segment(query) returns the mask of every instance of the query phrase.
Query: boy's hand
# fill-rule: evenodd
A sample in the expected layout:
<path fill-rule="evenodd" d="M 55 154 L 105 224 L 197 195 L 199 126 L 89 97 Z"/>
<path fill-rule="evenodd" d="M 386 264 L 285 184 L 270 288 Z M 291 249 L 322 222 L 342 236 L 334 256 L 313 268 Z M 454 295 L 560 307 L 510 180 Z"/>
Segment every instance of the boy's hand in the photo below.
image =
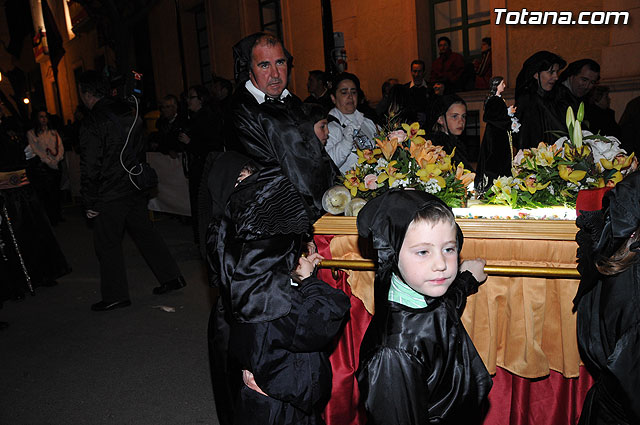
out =
<path fill-rule="evenodd" d="M 313 272 L 317 266 L 324 258 L 318 253 L 314 253 L 306 257 L 300 257 L 297 268 L 296 269 L 296 273 L 301 277 L 299 278 L 303 280 L 311 276 Z"/>
<path fill-rule="evenodd" d="M 251 372 L 247 370 L 243 370 L 243 383 L 251 389 L 263 395 L 268 397 L 268 395 L 263 391 L 261 389 L 257 384 L 255 380 L 254 376 Z"/>
<path fill-rule="evenodd" d="M 470 271 L 476 280 L 480 283 L 484 282 L 488 277 L 484 270 L 486 263 L 484 259 L 478 258 L 474 260 L 466 260 L 462 262 L 459 268 L 460 272 Z"/>

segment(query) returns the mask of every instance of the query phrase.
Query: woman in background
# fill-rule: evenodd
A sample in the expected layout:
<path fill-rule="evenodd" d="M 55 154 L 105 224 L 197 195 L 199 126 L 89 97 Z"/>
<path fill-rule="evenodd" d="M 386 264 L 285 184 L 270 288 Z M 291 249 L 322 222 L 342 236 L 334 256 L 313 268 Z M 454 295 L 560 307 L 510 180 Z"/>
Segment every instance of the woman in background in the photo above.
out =
<path fill-rule="evenodd" d="M 555 132 L 566 132 L 565 118 L 566 114 L 566 108 L 558 99 L 558 90 L 556 86 L 559 70 L 566 66 L 566 61 L 556 54 L 546 51 L 539 51 L 527 59 L 517 77 L 516 84 L 515 97 L 517 110 L 516 115 L 522 126 L 520 130 L 518 149 L 525 149 L 538 146 L 539 142 L 554 143 L 560 136 Z"/>
<path fill-rule="evenodd" d="M 49 127 L 49 117 L 46 109 L 37 109 L 34 113 L 33 128 L 27 132 L 28 148 L 26 152 L 28 161 L 28 175 L 43 205 L 52 225 L 57 225 L 62 219 L 61 213 L 60 190 L 61 171 L 59 166 L 64 156 L 64 149 L 61 138 L 57 131 Z"/>
<path fill-rule="evenodd" d="M 325 147 L 326 151 L 343 175 L 356 164 L 358 157 L 355 149 L 369 149 L 376 145 L 373 140 L 376 133 L 376 127 L 373 121 L 365 117 L 363 113 L 357 110 L 360 88 L 359 79 L 353 74 L 345 72 L 337 75 L 334 79 L 331 89 L 331 98 L 335 106 L 329 113 L 329 136 Z"/>
<path fill-rule="evenodd" d="M 474 169 L 468 156 L 465 146 L 459 137 L 464 133 L 466 122 L 467 106 L 465 101 L 457 95 L 446 95 L 436 100 L 431 119 L 432 126 L 431 131 L 426 134 L 425 139 L 432 141 L 433 145 L 443 146 L 448 155 L 456 151 L 452 161 L 458 163 L 462 162 L 465 168 L 473 171 Z"/>

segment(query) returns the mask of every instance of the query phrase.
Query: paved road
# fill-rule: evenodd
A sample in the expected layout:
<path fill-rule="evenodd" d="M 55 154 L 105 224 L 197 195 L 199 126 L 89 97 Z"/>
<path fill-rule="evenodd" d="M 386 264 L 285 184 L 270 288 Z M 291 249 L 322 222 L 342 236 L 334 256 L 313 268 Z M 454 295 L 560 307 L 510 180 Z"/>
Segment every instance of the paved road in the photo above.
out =
<path fill-rule="evenodd" d="M 179 264 L 189 285 L 182 290 L 161 296 L 151 295 L 152 288 L 158 284 L 130 239 L 124 239 L 132 306 L 109 312 L 91 312 L 89 306 L 99 300 L 97 261 L 93 252 L 91 234 L 77 206 L 65 209 L 66 222 L 59 225 L 55 231 L 73 269 L 71 274 L 59 280 L 59 285 L 51 288 L 39 288 L 35 297 L 28 296 L 23 302 L 8 301 L 0 311 L 0 320 L 10 322 L 10 328 L 0 332 L 0 425 L 83 424 L 217 424 L 209 374 L 206 336 L 207 322 L 213 295 L 206 283 L 205 273 L 192 238 L 191 227 L 170 216 L 159 216 L 156 225 Z M 176 312 L 167 312 L 161 306 L 173 308 Z"/>

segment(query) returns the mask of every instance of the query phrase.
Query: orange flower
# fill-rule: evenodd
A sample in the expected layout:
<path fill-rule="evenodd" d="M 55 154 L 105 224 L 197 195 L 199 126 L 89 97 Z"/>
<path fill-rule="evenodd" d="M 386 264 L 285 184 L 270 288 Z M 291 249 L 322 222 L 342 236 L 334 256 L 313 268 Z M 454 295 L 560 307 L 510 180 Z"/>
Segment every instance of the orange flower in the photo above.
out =
<path fill-rule="evenodd" d="M 377 145 L 381 150 L 383 155 L 387 161 L 390 161 L 398 146 L 398 138 L 394 138 L 390 140 L 386 139 L 377 141 Z"/>
<path fill-rule="evenodd" d="M 409 150 L 412 157 L 420 164 L 424 161 L 428 163 L 435 163 L 442 159 L 446 156 L 446 153 L 441 146 L 433 146 L 431 140 L 425 141 L 423 138 L 418 136 L 413 141 Z"/>
<path fill-rule="evenodd" d="M 476 174 L 471 172 L 468 170 L 464 169 L 463 163 L 459 163 L 456 169 L 455 179 L 460 180 L 465 187 L 468 187 L 470 183 L 474 181 L 475 177 Z"/>

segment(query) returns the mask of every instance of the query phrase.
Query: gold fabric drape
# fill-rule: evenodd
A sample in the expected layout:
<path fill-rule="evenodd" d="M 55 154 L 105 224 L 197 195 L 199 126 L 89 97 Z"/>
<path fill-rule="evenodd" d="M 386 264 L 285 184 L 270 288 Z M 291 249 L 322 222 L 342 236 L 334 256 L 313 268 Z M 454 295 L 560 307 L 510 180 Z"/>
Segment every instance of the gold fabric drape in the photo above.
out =
<path fill-rule="evenodd" d="M 571 311 L 572 303 L 579 281 L 571 279 L 546 279 L 542 278 L 490 276 L 480 288 L 478 293 L 469 297 L 462 320 L 489 372 L 495 373 L 497 365 L 517 375 L 528 378 L 538 378 L 548 375 L 550 369 L 561 373 L 566 377 L 578 377 L 580 361 L 577 347 L 575 314 Z M 534 239 L 465 238 L 462 259 L 483 258 L 494 265 L 575 268 L 576 242 L 569 240 L 544 240 L 538 236 Z M 362 300 L 369 312 L 374 313 L 373 296 L 373 286 L 374 272 L 346 271 L 349 275 L 348 280 L 354 294 Z M 358 237 L 354 235 L 339 235 L 332 238 L 330 246 L 333 259 L 362 259 L 358 246 Z"/>

